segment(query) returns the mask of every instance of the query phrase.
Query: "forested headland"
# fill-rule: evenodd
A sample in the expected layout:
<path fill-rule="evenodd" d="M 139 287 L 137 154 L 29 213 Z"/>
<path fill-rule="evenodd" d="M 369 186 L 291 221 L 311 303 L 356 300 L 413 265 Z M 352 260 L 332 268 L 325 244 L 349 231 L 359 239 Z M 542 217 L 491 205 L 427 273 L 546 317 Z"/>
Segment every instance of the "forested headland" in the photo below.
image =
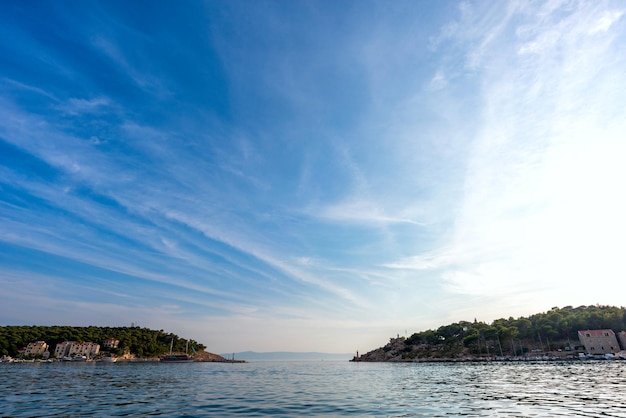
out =
<path fill-rule="evenodd" d="M 54 352 L 57 343 L 65 341 L 94 342 L 102 345 L 105 339 L 114 339 L 119 340 L 118 348 L 102 348 L 116 355 L 130 354 L 137 357 L 156 357 L 168 352 L 173 339 L 173 352 L 184 352 L 188 346 L 190 350 L 204 350 L 206 346 L 196 341 L 183 339 L 175 334 L 159 330 L 137 327 L 106 327 L 90 326 L 84 327 L 62 326 L 1 326 L 0 331 L 0 355 L 16 356 L 20 348 L 25 347 L 29 342 L 44 341 L 50 346 L 50 352 Z"/>
<path fill-rule="evenodd" d="M 500 356 L 514 357 L 528 355 L 532 353 L 561 353 L 565 355 L 575 350 L 579 344 L 578 331 L 590 329 L 611 329 L 616 333 L 626 329 L 626 308 L 610 306 L 593 305 L 576 307 L 568 306 L 561 308 L 555 307 L 547 312 L 518 318 L 498 319 L 489 324 L 481 321 L 463 321 L 416 333 L 406 337 L 391 338 L 388 344 L 354 359 L 362 361 L 401 361 L 486 358 Z"/>

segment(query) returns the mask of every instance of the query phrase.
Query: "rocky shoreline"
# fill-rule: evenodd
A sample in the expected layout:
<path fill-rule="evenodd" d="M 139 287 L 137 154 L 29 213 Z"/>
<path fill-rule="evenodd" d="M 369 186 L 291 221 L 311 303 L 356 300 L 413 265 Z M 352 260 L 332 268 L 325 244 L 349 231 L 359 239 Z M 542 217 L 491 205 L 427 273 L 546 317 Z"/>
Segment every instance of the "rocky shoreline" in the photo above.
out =
<path fill-rule="evenodd" d="M 349 361 L 352 362 L 384 362 L 407 363 L 477 363 L 500 362 L 568 362 L 581 361 L 577 356 L 567 355 L 569 356 L 544 356 L 508 357 L 476 357 L 448 358 L 444 357 L 440 358 L 422 358 L 404 359 L 400 358 L 390 359 L 375 359 L 359 357 L 355 357 Z"/>
<path fill-rule="evenodd" d="M 390 338 L 389 344 L 361 355 L 354 356 L 351 362 L 398 362 L 447 363 L 470 362 L 520 362 L 553 361 L 581 361 L 576 351 L 550 351 L 526 353 L 520 356 L 495 355 L 492 348 L 491 354 L 472 354 L 468 349 L 457 344 L 452 347 L 447 347 L 443 344 L 411 344 L 405 337 Z"/>

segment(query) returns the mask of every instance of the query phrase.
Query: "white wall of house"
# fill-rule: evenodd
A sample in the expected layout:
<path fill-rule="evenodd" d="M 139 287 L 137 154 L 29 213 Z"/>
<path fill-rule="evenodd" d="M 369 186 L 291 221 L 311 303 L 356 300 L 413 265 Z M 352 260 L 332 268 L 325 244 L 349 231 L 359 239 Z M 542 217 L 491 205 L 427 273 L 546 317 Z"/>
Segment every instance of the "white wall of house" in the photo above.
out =
<path fill-rule="evenodd" d="M 37 342 L 32 342 L 28 344 L 24 353 L 24 354 L 28 356 L 32 356 L 43 355 L 47 350 L 48 346 L 46 342 L 42 341 L 35 341 Z"/>
<path fill-rule="evenodd" d="M 69 346 L 68 356 L 82 356 L 93 357 L 99 353 L 100 346 L 96 343 L 90 342 L 74 342 Z"/>
<path fill-rule="evenodd" d="M 67 355 L 68 355 L 70 345 L 74 342 L 69 341 L 65 341 L 57 344 L 55 348 L 54 356 L 57 358 L 61 358 Z"/>

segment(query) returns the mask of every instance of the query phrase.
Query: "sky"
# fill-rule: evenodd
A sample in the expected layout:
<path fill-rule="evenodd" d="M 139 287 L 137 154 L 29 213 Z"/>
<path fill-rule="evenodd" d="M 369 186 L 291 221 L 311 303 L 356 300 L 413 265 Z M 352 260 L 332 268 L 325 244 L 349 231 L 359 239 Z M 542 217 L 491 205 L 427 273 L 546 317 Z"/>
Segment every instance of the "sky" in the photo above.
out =
<path fill-rule="evenodd" d="M 0 325 L 143 326 L 203 342 L 211 352 L 278 351 L 365 352 L 384 345 L 388 339 L 456 322 L 526 316 L 556 307 L 602 304 L 622 306 L 626 292 L 626 189 L 626 3 L 619 1 L 286 1 L 0 1 Z"/>

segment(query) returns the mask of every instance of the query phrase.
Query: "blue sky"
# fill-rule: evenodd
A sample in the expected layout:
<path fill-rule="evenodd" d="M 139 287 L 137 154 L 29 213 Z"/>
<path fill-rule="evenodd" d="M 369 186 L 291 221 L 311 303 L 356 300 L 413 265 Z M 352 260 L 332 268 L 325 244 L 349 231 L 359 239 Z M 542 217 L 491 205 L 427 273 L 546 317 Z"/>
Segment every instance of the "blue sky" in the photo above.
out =
<path fill-rule="evenodd" d="M 389 337 L 474 318 L 485 321 L 546 311 L 555 306 L 601 304 L 622 305 L 625 292 L 626 172 L 626 4 L 618 1 L 421 2 L 417 1 L 278 1 L 143 2 L 39 1 L 0 3 L 0 314 L 1 324 L 139 325 L 178 333 L 205 343 L 210 351 L 366 351 L 383 345 Z"/>

